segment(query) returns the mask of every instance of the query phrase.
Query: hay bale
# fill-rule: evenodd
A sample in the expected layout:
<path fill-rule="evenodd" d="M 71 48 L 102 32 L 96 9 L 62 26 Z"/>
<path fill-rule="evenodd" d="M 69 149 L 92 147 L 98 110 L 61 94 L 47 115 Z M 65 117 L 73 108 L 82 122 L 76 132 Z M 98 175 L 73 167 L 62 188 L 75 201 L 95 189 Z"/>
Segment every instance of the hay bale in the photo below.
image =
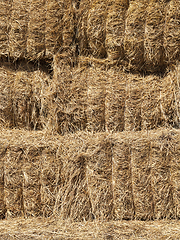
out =
<path fill-rule="evenodd" d="M 54 211 L 54 207 L 57 199 L 57 195 L 59 191 L 61 184 L 61 171 L 62 165 L 59 158 L 57 156 L 57 148 L 54 146 L 49 145 L 51 146 L 46 147 L 42 152 L 42 160 L 41 181 L 41 200 L 43 217 L 49 217 L 53 215 Z"/>
<path fill-rule="evenodd" d="M 0 3 L 0 55 L 5 55 L 6 57 L 9 53 L 9 40 L 8 36 L 9 32 L 9 19 L 11 8 L 11 0 L 2 0 Z"/>
<path fill-rule="evenodd" d="M 88 87 L 87 94 L 87 108 L 86 112 L 87 118 L 87 130 L 92 132 L 96 132 L 105 131 L 105 96 L 106 92 L 105 85 L 105 81 L 106 77 L 101 70 L 97 68 L 98 69 L 90 69 L 88 70 L 87 81 L 87 89 Z"/>
<path fill-rule="evenodd" d="M 109 70 L 107 79 L 106 88 L 105 109 L 105 118 L 106 130 L 113 132 L 116 132 L 123 131 L 125 122 L 124 121 L 125 104 L 126 96 L 126 76 L 123 74 L 119 74 L 121 73 L 111 70 Z"/>
<path fill-rule="evenodd" d="M 122 134 L 117 134 L 113 136 L 113 140 L 112 141 L 113 145 L 112 148 L 112 173 L 113 193 L 114 215 L 115 220 L 132 220 L 134 217 L 134 206 L 132 188 L 132 176 L 131 161 L 130 148 L 129 141 L 126 136 L 125 134 L 121 133 Z"/>
<path fill-rule="evenodd" d="M 62 31 L 63 25 L 62 21 L 63 13 L 63 3 L 62 1 L 50 0 L 46 0 L 46 19 L 45 38 L 46 56 L 50 58 L 52 58 L 55 53 L 59 50 L 62 45 Z"/>
<path fill-rule="evenodd" d="M 92 55 L 97 58 L 105 58 L 107 54 L 106 51 L 105 47 L 106 31 L 106 23 L 107 9 L 107 5 L 106 1 L 94 0 L 96 1 L 93 1 L 88 14 L 87 27 L 87 32 L 88 40 Z"/>
<path fill-rule="evenodd" d="M 6 148 L 2 142 L 0 144 L 0 219 L 4 219 L 5 218 L 6 208 L 4 198 L 4 157 L 6 152 Z"/>
<path fill-rule="evenodd" d="M 156 76 L 150 76 L 148 77 L 144 77 L 143 79 L 142 104 L 142 128 L 148 130 L 156 128 L 164 125 L 165 123 L 165 117 L 162 106 L 162 99 L 163 95 L 162 90 L 162 82 L 165 81 Z"/>
<path fill-rule="evenodd" d="M 53 92 L 52 101 L 53 101 L 51 115 L 56 129 L 59 133 L 63 135 L 66 133 L 71 133 L 75 132 L 79 130 L 84 130 L 87 122 L 85 109 L 87 104 L 87 90 L 86 75 L 86 71 L 82 69 L 72 68 L 68 66 L 63 64 L 62 66 L 58 65 L 55 72 Z"/>
<path fill-rule="evenodd" d="M 85 149 L 86 145 L 85 143 L 86 139 L 81 132 L 80 134 L 67 135 L 63 140 L 58 152 L 58 157 L 62 163 L 61 178 L 61 187 L 58 196 L 59 200 L 55 206 L 55 209 L 60 218 L 65 219 L 70 219 L 74 221 L 81 221 L 85 220 L 87 221 L 91 219 L 91 212 L 92 212 L 88 189 L 87 185 L 86 170 L 86 160 L 84 156 Z"/>
<path fill-rule="evenodd" d="M 87 163 L 86 174 L 87 178 L 88 190 L 92 207 L 92 212 L 94 219 L 99 220 L 105 221 L 112 219 L 113 215 L 113 209 L 112 174 L 112 154 L 111 143 L 107 135 L 100 133 L 102 134 L 97 134 L 90 138 L 88 142 L 87 157 Z"/>
<path fill-rule="evenodd" d="M 147 0 L 143 1 L 130 1 L 130 3 L 129 7 L 127 11 L 126 24 L 125 32 L 124 45 L 124 51 L 129 63 L 129 68 L 140 71 L 142 70 L 144 63 L 144 38 L 145 28 L 146 16 Z"/>
<path fill-rule="evenodd" d="M 127 75 L 127 96 L 125 106 L 125 116 L 124 114 L 125 122 L 125 130 L 130 131 L 136 131 L 141 130 L 141 124 L 142 120 L 141 111 L 142 91 L 142 82 L 143 80 L 141 76 L 139 75 L 134 75 L 131 74 Z"/>
<path fill-rule="evenodd" d="M 127 5 L 123 2 L 125 1 L 119 0 L 121 1 L 116 1 L 108 10 L 107 18 L 106 23 L 106 39 L 105 41 L 108 58 L 111 60 L 123 59 L 124 55 L 124 48 L 123 44 L 124 40 L 125 22 L 125 18 L 127 7 Z"/>
<path fill-rule="evenodd" d="M 144 39 L 144 55 L 145 63 L 147 71 L 152 72 L 154 72 L 162 69 L 159 68 L 162 68 L 165 63 L 164 62 L 164 56 L 163 39 L 165 20 L 165 1 L 163 0 L 164 1 L 151 0 L 147 8 L 146 23 Z"/>
<path fill-rule="evenodd" d="M 39 59 L 44 57 L 45 51 L 45 27 L 46 13 L 45 0 L 39 0 L 41 1 L 35 0 L 31 0 L 29 10 L 29 18 L 28 27 L 27 46 L 27 56 L 30 60 L 34 60 Z"/>
<path fill-rule="evenodd" d="M 42 152 L 44 148 L 43 146 L 37 147 L 39 146 L 34 145 L 33 146 L 31 142 L 31 145 L 26 147 L 24 151 L 23 162 L 23 174 L 24 178 L 23 191 L 24 211 L 24 214 L 26 218 L 33 217 L 38 217 L 42 216 L 41 194 L 41 179 L 40 181 L 41 172 Z"/>
<path fill-rule="evenodd" d="M 166 59 L 169 64 L 173 64 L 175 61 L 179 59 L 179 53 L 180 45 L 179 41 L 180 33 L 179 20 L 180 22 L 180 13 L 179 15 L 180 10 L 179 8 L 180 4 L 179 0 L 171 0 L 166 10 L 166 20 L 164 34 L 164 39 L 165 55 Z"/>
<path fill-rule="evenodd" d="M 11 56 L 16 59 L 25 57 L 26 53 L 27 40 L 28 22 L 28 1 L 24 0 L 13 0 L 12 2 L 11 17 L 10 22 L 11 26 L 9 34 L 9 46 L 10 56 Z"/>
<path fill-rule="evenodd" d="M 32 88 L 30 80 L 29 75 L 27 72 L 21 71 L 17 71 L 15 75 L 14 83 L 12 86 L 13 111 L 13 125 L 16 127 L 24 128 L 22 127 L 30 128 L 31 116 L 31 102 Z"/>
<path fill-rule="evenodd" d="M 171 143 L 168 143 L 169 134 L 165 132 L 158 132 L 151 136 L 150 134 L 151 146 L 150 156 L 151 170 L 151 180 L 153 196 L 154 212 L 154 218 L 158 220 L 159 219 L 164 219 L 162 218 L 170 219 L 175 218 L 175 208 L 173 200 L 173 190 L 171 180 L 171 165 L 169 156 L 169 148 Z"/>
<path fill-rule="evenodd" d="M 23 149 L 19 146 L 15 146 L 11 145 L 7 150 L 6 154 L 4 158 L 4 196 L 6 208 L 7 209 L 6 216 L 7 218 L 22 217 L 24 208 L 23 201 L 24 201 L 23 196 L 23 168 L 22 170 L 23 164 Z"/>
<path fill-rule="evenodd" d="M 12 102 L 11 92 L 12 80 L 11 75 L 9 70 L 3 67 L 1 67 L 0 70 L 0 126 L 9 127 L 11 127 L 13 124 L 13 119 Z"/>
<path fill-rule="evenodd" d="M 131 155 L 132 177 L 132 187 L 134 204 L 135 212 L 135 219 L 140 220 L 152 220 L 154 216 L 153 207 L 153 199 L 151 181 L 151 173 L 150 156 L 149 158 L 150 152 L 150 143 L 148 138 L 144 136 L 138 134 L 137 137 L 133 138 L 131 144 Z"/>

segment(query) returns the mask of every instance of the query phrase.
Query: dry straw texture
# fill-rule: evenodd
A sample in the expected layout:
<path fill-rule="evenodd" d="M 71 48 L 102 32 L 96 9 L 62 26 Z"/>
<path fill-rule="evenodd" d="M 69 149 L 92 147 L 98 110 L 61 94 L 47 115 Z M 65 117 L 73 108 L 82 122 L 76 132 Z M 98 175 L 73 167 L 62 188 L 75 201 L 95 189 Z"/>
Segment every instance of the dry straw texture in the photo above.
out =
<path fill-rule="evenodd" d="M 123 219 L 130 220 L 134 218 L 134 205 L 132 187 L 132 179 L 131 158 L 129 140 L 126 134 L 117 134 L 113 136 L 112 157 L 112 179 L 113 193 L 114 215 L 114 219 L 117 220 L 121 220 Z"/>
<path fill-rule="evenodd" d="M 165 55 L 167 62 L 171 64 L 176 61 L 179 60 L 179 56 L 180 42 L 179 44 L 180 30 L 179 24 L 180 16 L 180 1 L 178 0 L 171 0 L 167 7 L 166 16 L 166 21 L 164 33 L 164 39 Z"/>
<path fill-rule="evenodd" d="M 112 154 L 111 143 L 106 134 L 97 134 L 91 138 L 88 139 L 87 160 L 87 168 L 86 173 L 88 184 L 88 190 L 92 207 L 92 212 L 94 219 L 103 220 L 108 220 L 112 219 L 113 215 L 113 204 L 112 181 Z"/>
<path fill-rule="evenodd" d="M 125 35 L 124 44 L 124 48 L 127 59 L 128 59 L 129 67 L 135 70 L 138 69 L 140 72 L 144 65 L 144 40 L 145 28 L 146 16 L 147 0 L 143 1 L 139 1 L 130 1 L 130 4 L 127 12 L 126 21 Z"/>
<path fill-rule="evenodd" d="M 105 107 L 105 118 L 106 130 L 112 132 L 120 132 L 124 130 L 124 124 L 125 126 L 124 117 L 125 108 L 126 92 L 126 75 L 121 73 L 120 75 L 119 71 L 113 70 L 112 69 L 107 72 L 106 88 Z"/>
<path fill-rule="evenodd" d="M 27 46 L 27 55 L 30 60 L 40 59 L 40 58 L 44 57 L 45 51 L 45 21 L 46 15 L 45 0 L 39 0 L 41 1 L 35 0 L 31 0 L 29 3 L 29 18 L 28 27 Z"/>
<path fill-rule="evenodd" d="M 28 13 L 28 1 L 26 0 L 13 0 L 12 3 L 11 16 L 10 23 L 9 42 L 9 48 L 10 56 L 11 56 L 16 59 L 18 58 L 25 57 L 26 53 L 27 41 L 28 19 L 29 18 Z"/>
<path fill-rule="evenodd" d="M 7 56 L 9 52 L 9 40 L 8 36 L 9 30 L 9 22 L 11 7 L 11 0 L 2 0 L 0 3 L 0 55 L 5 55 Z"/>
<path fill-rule="evenodd" d="M 3 219 L 5 217 L 6 207 L 4 201 L 4 157 L 6 150 L 6 146 L 2 145 L 0 147 L 0 219 Z"/>

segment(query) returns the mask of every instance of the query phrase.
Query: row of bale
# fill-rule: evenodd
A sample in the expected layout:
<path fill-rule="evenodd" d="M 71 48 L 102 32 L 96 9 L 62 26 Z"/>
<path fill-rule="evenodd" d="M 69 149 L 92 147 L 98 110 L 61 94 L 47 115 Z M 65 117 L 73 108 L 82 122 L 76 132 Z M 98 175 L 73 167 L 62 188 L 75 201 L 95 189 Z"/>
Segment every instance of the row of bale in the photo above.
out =
<path fill-rule="evenodd" d="M 0 66 L 0 126 L 11 128 L 25 128 L 29 130 L 39 130 L 46 129 L 51 131 L 55 131 L 62 135 L 78 131 L 85 130 L 91 132 L 120 132 L 125 130 L 130 131 L 139 131 L 143 129 L 148 130 L 164 126 L 171 126 L 179 129 L 180 114 L 179 113 L 180 107 L 179 103 L 180 99 L 180 75 L 180 70 L 178 65 L 174 70 L 169 72 L 164 76 L 151 75 L 145 76 L 138 74 L 124 73 L 118 68 L 105 69 L 101 66 L 96 65 L 86 66 L 72 67 L 57 57 L 54 64 L 54 72 L 53 76 L 35 68 L 27 63 L 13 70 L 11 66 Z"/>
<path fill-rule="evenodd" d="M 111 1 L 99 0 L 43 0 L 39 1 L 35 0 L 3 0 L 0 4 L 0 55 L 10 56 L 15 59 L 22 58 L 26 58 L 33 60 L 44 58 L 51 58 L 56 52 L 72 52 L 76 55 L 90 55 L 96 58 L 108 58 L 111 60 L 117 60 L 127 68 L 140 71 L 145 70 L 150 72 L 162 70 L 167 64 L 171 65 L 179 59 L 180 46 L 179 44 L 180 30 L 179 23 L 180 17 L 179 10 L 180 0 L 142 0 L 138 1 L 118 0 Z"/>
<path fill-rule="evenodd" d="M 32 132 L 15 130 L 1 131 L 0 144 L 0 217 L 10 219 L 16 217 L 23 217 L 27 218 L 36 217 L 45 217 L 56 216 L 60 219 L 70 219 L 74 221 L 112 220 L 129 220 L 180 219 L 180 191 L 179 187 L 180 181 L 180 130 L 161 129 L 138 133 L 127 132 L 111 134 L 107 133 L 91 133 L 81 132 L 64 136 L 52 135 L 45 134 L 44 132 Z"/>

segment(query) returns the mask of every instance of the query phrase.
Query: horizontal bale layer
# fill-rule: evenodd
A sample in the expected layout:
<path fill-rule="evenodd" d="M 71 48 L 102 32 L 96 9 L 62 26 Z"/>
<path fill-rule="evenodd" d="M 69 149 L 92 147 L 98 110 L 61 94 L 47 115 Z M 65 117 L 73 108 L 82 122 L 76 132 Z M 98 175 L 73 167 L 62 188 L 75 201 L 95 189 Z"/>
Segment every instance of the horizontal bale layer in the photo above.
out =
<path fill-rule="evenodd" d="M 180 18 L 180 1 L 178 0 L 173 0 L 167 5 L 166 14 L 166 20 L 164 34 L 164 39 L 165 55 L 166 61 L 171 64 L 177 60 L 179 60 L 179 56 L 180 42 L 179 44 L 180 30 L 179 24 Z"/>
<path fill-rule="evenodd" d="M 26 53 L 27 41 L 28 21 L 28 2 L 25 0 L 13 0 L 12 2 L 11 17 L 10 22 L 11 26 L 9 34 L 9 46 L 10 56 L 11 56 L 16 59 L 19 58 L 25 57 Z"/>
<path fill-rule="evenodd" d="M 96 69 L 98 70 L 96 72 L 95 69 L 90 69 L 88 70 L 87 81 L 87 108 L 86 112 L 87 118 L 87 127 L 88 131 L 97 132 L 104 131 L 105 129 L 105 96 L 106 92 L 105 85 L 106 77 L 100 69 Z"/>
<path fill-rule="evenodd" d="M 111 143 L 106 135 L 99 134 L 89 140 L 87 152 L 87 165 L 86 174 L 88 183 L 88 190 L 92 207 L 93 218 L 99 220 L 109 220 L 113 218 L 113 204 L 112 181 L 112 156 Z"/>
<path fill-rule="evenodd" d="M 106 130 L 112 132 L 120 132 L 124 130 L 125 121 L 124 120 L 125 105 L 126 95 L 126 76 L 123 74 L 121 74 L 112 70 L 109 70 L 107 74 L 106 92 L 105 101 L 105 118 Z"/>
<path fill-rule="evenodd" d="M 2 0 L 0 3 L 0 55 L 5 55 L 6 57 L 9 53 L 9 40 L 8 36 L 9 32 L 9 23 L 10 25 L 9 18 L 11 10 L 11 0 Z"/>
<path fill-rule="evenodd" d="M 138 75 L 134 75 L 131 74 L 127 75 L 127 88 L 126 93 L 125 112 L 124 119 L 125 117 L 125 130 L 130 131 L 137 131 L 141 130 L 142 119 L 141 112 L 142 91 L 142 84 L 143 78 Z"/>
<path fill-rule="evenodd" d="M 134 218 L 134 205 L 132 189 L 132 177 L 131 160 L 130 149 L 129 140 L 125 137 L 127 136 L 120 134 L 116 134 L 118 135 L 113 135 L 112 144 L 113 142 L 112 153 L 112 179 L 113 195 L 114 215 L 114 219 L 117 220 L 130 220 Z"/>
<path fill-rule="evenodd" d="M 125 37 L 124 40 L 124 48 L 125 54 L 127 58 L 129 67 L 130 68 L 141 71 L 143 69 L 144 61 L 144 40 L 145 28 L 146 16 L 147 0 L 145 1 L 136 1 L 130 2 L 130 5 L 127 12 L 126 19 Z"/>
<path fill-rule="evenodd" d="M 164 35 L 165 14 L 165 1 L 159 2 L 161 1 L 153 1 L 153 0 L 149 2 L 149 4 L 147 8 L 146 23 L 144 39 L 144 49 L 145 47 L 144 53 L 144 57 L 146 68 L 146 70 L 151 72 L 159 70 L 165 64 L 164 61 L 165 60 L 164 56 L 163 39 L 164 41 L 163 33 Z"/>
<path fill-rule="evenodd" d="M 6 218 L 22 217 L 23 215 L 23 206 L 24 208 L 23 201 L 23 168 L 22 170 L 23 162 L 23 149 L 17 146 L 9 146 L 4 157 L 4 198 L 7 211 L 6 214 Z"/>
<path fill-rule="evenodd" d="M 33 0 L 30 2 L 29 11 L 29 18 L 28 27 L 27 46 L 27 56 L 30 60 L 34 60 L 39 59 L 44 57 L 45 51 L 45 20 L 46 16 L 45 5 L 45 0 L 39 0 L 41 1 Z"/>
<path fill-rule="evenodd" d="M 151 182 L 151 168 L 149 154 L 150 156 L 150 143 L 147 137 L 143 137 L 139 135 L 138 135 L 137 139 L 133 139 L 131 143 L 131 156 L 132 178 L 132 187 L 134 204 L 135 212 L 135 219 L 140 220 L 148 220 L 153 219 L 154 215 L 153 208 L 153 196 Z"/>
<path fill-rule="evenodd" d="M 92 211 L 91 204 L 88 191 L 87 179 L 86 174 L 86 160 L 84 155 L 85 149 L 85 140 L 82 134 L 76 135 L 68 135 L 63 139 L 62 144 L 58 152 L 58 157 L 62 163 L 61 186 L 59 191 L 57 204 L 55 206 L 55 210 L 57 214 L 63 219 L 71 219 L 77 221 L 90 220 L 92 217 Z"/>

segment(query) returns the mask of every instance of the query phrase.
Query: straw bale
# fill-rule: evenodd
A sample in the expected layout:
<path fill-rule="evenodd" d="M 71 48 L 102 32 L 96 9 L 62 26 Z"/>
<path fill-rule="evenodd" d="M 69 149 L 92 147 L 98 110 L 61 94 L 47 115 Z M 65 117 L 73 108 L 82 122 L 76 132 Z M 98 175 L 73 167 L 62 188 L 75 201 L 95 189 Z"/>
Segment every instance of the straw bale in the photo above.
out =
<path fill-rule="evenodd" d="M 9 46 L 10 56 L 14 57 L 15 59 L 25 57 L 26 53 L 27 41 L 28 21 L 28 1 L 26 0 L 13 0 L 12 2 L 11 17 L 10 22 L 11 26 L 9 34 Z"/>
<path fill-rule="evenodd" d="M 85 145 L 86 140 L 81 133 L 79 134 L 67 135 L 63 140 L 58 152 L 58 158 L 62 161 L 61 180 L 62 181 L 61 186 L 58 197 L 59 201 L 55 206 L 57 212 L 61 219 L 65 219 L 69 218 L 75 221 L 91 220 L 91 212 L 92 212 L 88 189 L 87 185 L 86 168 L 86 160 L 84 155 L 86 144 Z"/>
<path fill-rule="evenodd" d="M 143 78 L 143 82 L 142 101 L 142 128 L 145 129 L 151 129 L 156 128 L 160 126 L 163 126 L 165 122 L 165 117 L 162 106 L 162 99 L 161 101 L 162 95 L 162 81 L 165 81 L 159 77 L 155 76 L 148 76 Z"/>
<path fill-rule="evenodd" d="M 31 117 L 31 101 L 30 101 L 32 93 L 31 84 L 30 79 L 27 72 L 21 71 L 17 71 L 14 78 L 14 83 L 12 87 L 13 111 L 13 125 L 16 127 L 21 127 L 19 128 L 25 127 L 29 128 L 30 127 Z"/>
<path fill-rule="evenodd" d="M 37 147 L 36 145 L 32 145 L 32 142 L 31 145 L 27 147 L 24 151 L 23 164 L 23 173 L 24 177 L 23 192 L 24 209 L 24 213 L 25 217 L 37 217 L 42 216 L 41 194 L 41 181 L 40 177 L 42 160 L 42 152 L 44 148 L 43 146 L 41 147 Z"/>
<path fill-rule="evenodd" d="M 106 130 L 110 131 L 115 132 L 123 131 L 125 122 L 124 121 L 125 104 L 126 96 L 126 77 L 124 74 L 111 70 L 109 70 L 107 74 L 108 74 L 107 79 L 106 88 L 105 109 L 105 116 Z"/>
<path fill-rule="evenodd" d="M 84 130 L 86 126 L 86 110 L 85 112 L 87 101 L 87 90 L 86 75 L 86 71 L 82 69 L 72 68 L 68 66 L 63 64 L 62 66 L 58 65 L 55 72 L 53 85 L 54 83 L 52 101 L 53 99 L 51 115 L 56 129 L 59 133 L 63 135 L 66 133 L 71 133 L 75 132 L 79 130 Z"/>
<path fill-rule="evenodd" d="M 0 5 L 0 55 L 6 55 L 6 57 L 9 53 L 9 40 L 8 36 L 9 30 L 9 19 L 11 8 L 11 0 L 1 0 Z"/>
<path fill-rule="evenodd" d="M 150 156 L 149 158 L 150 152 L 150 143 L 148 138 L 141 135 L 136 136 L 138 137 L 134 139 L 132 139 L 131 146 L 131 155 L 132 177 L 132 187 L 135 212 L 135 219 L 140 220 L 149 220 L 153 219 L 154 215 L 153 210 L 153 199 L 151 181 L 151 173 Z"/>
<path fill-rule="evenodd" d="M 129 63 L 129 68 L 140 71 L 142 70 L 144 63 L 144 38 L 145 28 L 146 16 L 147 0 L 143 1 L 142 0 L 140 1 L 134 1 L 130 2 L 130 5 L 127 12 L 126 23 L 125 35 L 124 42 L 124 50 Z"/>
<path fill-rule="evenodd" d="M 6 216 L 8 218 L 20 217 L 23 216 L 23 168 L 22 170 L 23 162 L 23 149 L 19 146 L 13 146 L 13 145 L 8 147 L 6 154 L 4 158 L 4 194 L 5 204 L 7 209 Z"/>
<path fill-rule="evenodd" d="M 166 13 L 166 20 L 164 34 L 164 39 L 165 55 L 167 62 L 171 64 L 177 60 L 179 59 L 179 55 L 180 43 L 179 44 L 180 30 L 179 24 L 180 18 L 180 1 L 178 0 L 171 0 L 167 8 Z"/>
<path fill-rule="evenodd" d="M 61 182 L 61 171 L 62 165 L 58 157 L 57 156 L 57 148 L 53 146 L 47 146 L 42 152 L 42 160 L 41 181 L 41 200 L 43 216 L 45 217 L 49 217 L 53 215 L 55 203 L 57 199 L 57 194 L 58 194 Z"/>
<path fill-rule="evenodd" d="M 87 178 L 88 190 L 92 207 L 93 218 L 99 220 L 107 221 L 113 218 L 113 209 L 112 174 L 112 155 L 111 142 L 106 134 L 97 134 L 90 138 L 87 145 L 88 146 L 87 153 L 87 163 L 86 174 Z"/>
<path fill-rule="evenodd" d="M 102 72 L 99 68 L 95 69 L 91 68 L 88 70 L 87 81 L 87 89 L 88 87 L 87 94 L 87 108 L 86 112 L 87 116 L 87 130 L 93 132 L 97 132 L 104 131 L 105 129 L 105 97 L 106 91 L 105 87 L 106 75 L 105 77 L 103 70 Z"/>
<path fill-rule="evenodd" d="M 125 22 L 125 17 L 127 8 L 126 4 L 124 7 L 124 1 L 116 1 L 108 10 L 108 11 L 106 23 L 106 39 L 105 43 L 108 56 L 108 58 L 112 60 L 121 59 L 124 57 L 124 48 L 123 44 L 124 40 Z"/>
<path fill-rule="evenodd" d="M 164 32 L 165 18 L 165 1 L 163 0 L 164 1 L 151 0 L 147 8 L 145 33 L 144 38 L 144 55 L 146 67 L 147 71 L 154 72 L 161 69 L 160 68 L 165 64 L 164 61 L 164 52 L 163 41 L 164 37 L 163 36 Z"/>
<path fill-rule="evenodd" d="M 105 47 L 106 31 L 106 26 L 107 8 L 107 4 L 105 0 L 102 1 L 98 0 L 97 1 L 93 1 L 88 14 L 87 27 L 87 32 L 88 40 L 92 55 L 97 58 L 105 58 L 107 54 L 106 51 Z"/>
<path fill-rule="evenodd" d="M 141 130 L 141 124 L 142 120 L 141 111 L 142 91 L 142 82 L 143 80 L 141 76 L 139 75 L 128 74 L 127 77 L 127 96 L 125 106 L 125 130 L 130 131 L 136 131 Z"/>
<path fill-rule="evenodd" d="M 167 133 L 162 132 L 158 133 L 158 132 L 151 136 L 150 134 L 151 146 L 150 158 L 151 168 L 151 180 L 153 196 L 154 212 L 154 218 L 158 220 L 159 219 L 164 219 L 162 218 L 170 219 L 175 218 L 175 208 L 173 200 L 173 189 L 171 179 L 171 164 L 169 156 L 169 145 L 168 141 L 169 137 L 168 131 Z"/>
<path fill-rule="evenodd" d="M 113 134 L 113 138 L 112 143 L 113 143 L 112 150 L 112 173 L 113 193 L 114 215 L 115 220 L 132 220 L 134 217 L 134 206 L 132 190 L 132 182 L 131 161 L 130 148 L 129 141 L 125 135 L 120 134 L 114 135 Z"/>
<path fill-rule="evenodd" d="M 46 21 L 45 36 L 46 56 L 49 57 L 53 57 L 53 53 L 54 54 L 59 50 L 62 45 L 62 32 L 63 24 L 62 20 L 63 16 L 63 1 L 50 0 L 46 0 Z"/>
<path fill-rule="evenodd" d="M 0 70 L 0 125 L 4 126 L 5 127 L 11 127 L 12 125 L 13 120 L 12 103 L 11 92 L 11 88 L 12 80 L 10 76 L 11 75 L 9 70 L 3 67 L 1 67 Z"/>
<path fill-rule="evenodd" d="M 6 148 L 1 142 L 0 147 L 0 219 L 4 219 L 5 218 L 6 208 L 4 198 L 4 157 L 6 152 Z"/>
<path fill-rule="evenodd" d="M 45 0 L 31 0 L 29 8 L 29 18 L 28 27 L 27 46 L 27 56 L 30 60 L 34 60 L 39 59 L 44 57 L 45 51 L 45 21 L 46 15 Z"/>

